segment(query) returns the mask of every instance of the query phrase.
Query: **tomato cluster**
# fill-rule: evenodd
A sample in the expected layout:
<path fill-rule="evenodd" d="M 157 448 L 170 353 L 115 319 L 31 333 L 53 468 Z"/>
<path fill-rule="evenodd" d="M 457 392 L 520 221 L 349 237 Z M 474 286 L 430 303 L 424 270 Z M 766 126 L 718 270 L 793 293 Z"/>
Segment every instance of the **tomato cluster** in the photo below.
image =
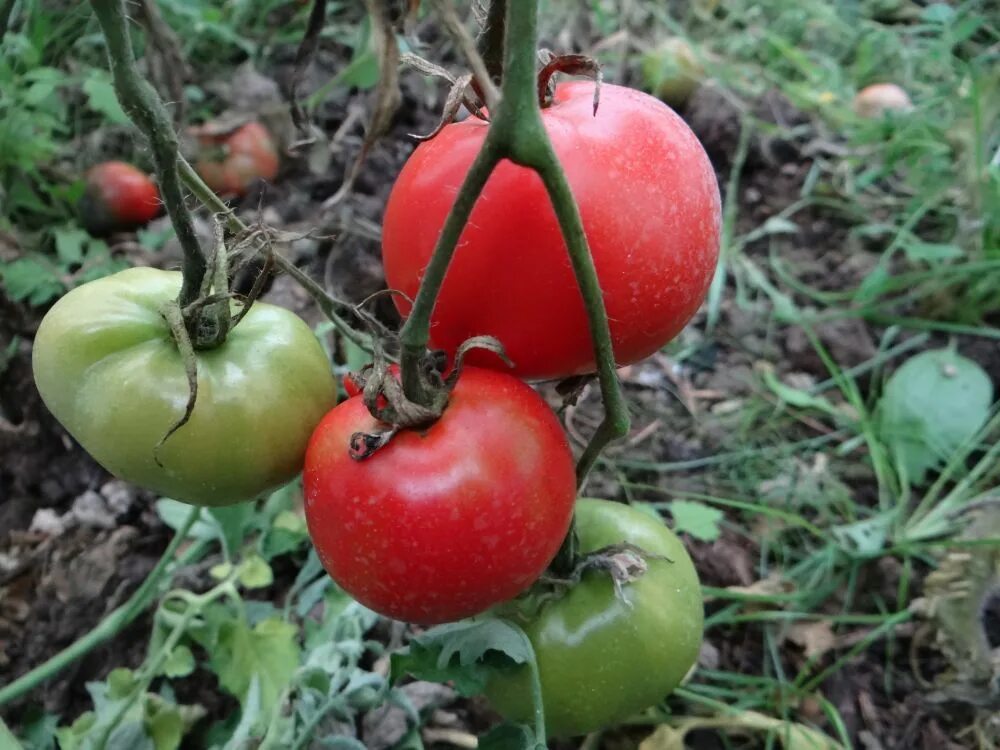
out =
<path fill-rule="evenodd" d="M 432 344 L 452 357 L 469 337 L 488 335 L 500 340 L 515 365 L 511 371 L 490 351 L 472 351 L 469 365 L 448 361 L 449 378 L 420 375 L 447 396 L 430 416 L 406 417 L 398 369 L 377 366 L 376 388 L 362 387 L 364 378 L 345 382 L 348 398 L 338 405 L 328 359 L 307 325 L 290 312 L 258 302 L 251 306 L 222 344 L 185 354 L 175 327 L 168 325 L 182 281 L 180 273 L 138 268 L 78 287 L 48 312 L 34 342 L 34 370 L 39 390 L 52 412 L 95 458 L 115 475 L 190 504 L 219 505 L 255 498 L 302 471 L 308 527 L 321 561 L 336 582 L 359 601 L 386 616 L 426 625 L 473 616 L 505 604 L 538 583 L 565 540 L 575 513 L 583 572 L 575 586 L 532 611 L 522 626 L 534 646 L 551 733 L 575 735 L 621 719 L 658 701 L 680 682 L 697 657 L 703 617 L 697 577 L 682 544 L 659 520 L 618 503 L 577 501 L 573 455 L 557 416 L 526 380 L 569 377 L 595 369 L 588 320 L 552 207 L 536 173 L 507 161 L 494 171 L 465 228 L 433 313 Z M 719 192 L 710 163 L 694 135 L 674 112 L 653 97 L 621 87 L 604 86 L 598 117 L 593 114 L 591 84 L 561 84 L 542 116 L 580 210 L 607 309 L 617 362 L 635 362 L 663 346 L 686 324 L 704 298 L 717 260 L 720 223 Z M 489 127 L 473 118 L 449 126 L 417 148 L 394 185 L 385 216 L 383 256 L 388 285 L 414 297 L 456 194 Z M 242 194 L 254 178 L 275 176 L 278 155 L 265 131 L 253 122 L 219 140 L 219 159 L 202 158 L 197 168 L 218 193 Z M 519 721 L 530 715 L 526 671 L 497 674 L 486 690 L 499 711 Z M 616 585 L 595 560 L 607 562 L 615 546 L 641 552 L 641 571 Z M 189 401 L 192 356 L 198 395 L 187 419 L 177 422 Z"/>

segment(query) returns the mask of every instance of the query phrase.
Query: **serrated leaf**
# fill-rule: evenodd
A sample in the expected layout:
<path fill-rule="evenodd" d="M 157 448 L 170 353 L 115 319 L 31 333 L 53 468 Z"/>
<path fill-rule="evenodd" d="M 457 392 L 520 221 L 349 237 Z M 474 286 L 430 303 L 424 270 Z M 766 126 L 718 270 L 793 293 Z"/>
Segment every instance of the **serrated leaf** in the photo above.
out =
<path fill-rule="evenodd" d="M 5 265 L 2 270 L 2 279 L 8 296 L 15 301 L 26 301 L 32 305 L 42 305 L 63 293 L 64 286 L 55 268 L 51 265 L 32 258 L 22 258 Z"/>
<path fill-rule="evenodd" d="M 174 647 L 164 662 L 161 672 L 168 677 L 175 678 L 186 676 L 194 671 L 195 665 L 195 660 L 192 652 L 186 645 L 179 645 Z"/>
<path fill-rule="evenodd" d="M 256 555 L 253 555 L 244 560 L 240 565 L 240 569 L 238 575 L 238 579 L 241 584 L 248 589 L 263 588 L 271 585 L 274 579 L 272 569 L 264 559 Z"/>
<path fill-rule="evenodd" d="M 455 689 L 467 696 L 481 692 L 491 672 L 505 663 L 524 664 L 534 657 L 531 646 L 523 632 L 511 623 L 498 619 L 453 622 L 433 628 L 413 640 L 406 651 L 394 653 L 391 658 L 390 679 L 394 682 L 407 673 L 424 680 L 439 682 L 454 681 Z"/>
<path fill-rule="evenodd" d="M 96 68 L 91 71 L 89 76 L 83 83 L 82 88 L 88 99 L 88 107 L 101 114 L 112 123 L 121 125 L 128 124 L 130 120 L 122 108 L 117 98 L 109 74 L 102 70 Z"/>
<path fill-rule="evenodd" d="M 993 397 L 993 387 L 990 378 L 979 365 L 949 349 L 922 352 L 906 361 L 887 381 L 879 406 L 879 424 L 881 436 L 900 470 L 916 485 L 924 482 L 927 472 L 938 467 L 962 445 L 973 438 L 987 420 Z"/>
<path fill-rule="evenodd" d="M 699 540 L 706 541 L 713 541 L 719 538 L 721 531 L 719 525 L 724 515 L 720 510 L 700 502 L 684 500 L 673 500 L 668 506 L 674 521 L 673 530 L 678 533 L 687 533 Z"/>
<path fill-rule="evenodd" d="M 243 702 L 247 699 L 249 688 L 254 677 L 259 680 L 261 705 L 270 710 L 276 707 L 279 696 L 289 682 L 299 663 L 299 648 L 296 640 L 297 628 L 293 625 L 276 618 L 260 621 L 252 630 L 242 621 L 230 620 L 221 623 L 211 658 L 211 667 L 219 677 L 220 685 Z"/>
<path fill-rule="evenodd" d="M 53 230 L 57 256 L 62 263 L 68 265 L 82 262 L 84 255 L 84 249 L 90 238 L 89 233 L 78 227 L 64 227 Z"/>

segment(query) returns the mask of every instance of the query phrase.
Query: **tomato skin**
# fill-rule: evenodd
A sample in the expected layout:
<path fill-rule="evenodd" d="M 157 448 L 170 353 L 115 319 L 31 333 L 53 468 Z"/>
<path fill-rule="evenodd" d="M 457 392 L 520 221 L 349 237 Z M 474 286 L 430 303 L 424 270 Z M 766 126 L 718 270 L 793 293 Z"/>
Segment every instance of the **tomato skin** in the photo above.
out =
<path fill-rule="evenodd" d="M 250 122 L 225 136 L 200 136 L 199 140 L 206 151 L 221 147 L 223 154 L 214 156 L 204 156 L 196 162 L 196 169 L 208 186 L 220 196 L 244 196 L 258 179 L 273 180 L 279 169 L 279 158 L 273 138 L 267 129 L 258 122 Z"/>
<path fill-rule="evenodd" d="M 893 112 L 907 112 L 913 108 L 912 102 L 906 91 L 896 84 L 890 83 L 878 83 L 867 86 L 856 94 L 853 104 L 853 108 L 858 116 L 868 119 L 877 119 Z"/>
<path fill-rule="evenodd" d="M 616 597 L 609 574 L 601 571 L 585 572 L 582 582 L 562 598 L 548 603 L 524 628 L 533 645 L 539 665 L 547 729 L 551 736 L 575 736 L 623 721 L 635 713 L 659 702 L 680 683 L 698 657 L 703 627 L 703 606 L 697 573 L 681 541 L 662 522 L 638 510 L 619 503 L 586 499 L 577 502 L 576 525 L 583 553 L 626 541 L 672 561 L 648 559 L 649 571 L 623 588 L 628 605 Z M 506 717 L 530 723 L 532 713 L 530 680 L 526 666 L 499 673 L 487 684 L 486 694 L 492 704 Z"/>
<path fill-rule="evenodd" d="M 157 187 L 145 173 L 128 163 L 117 161 L 111 161 L 98 164 L 90 168 L 85 175 L 85 190 L 79 206 L 80 219 L 85 228 L 94 235 L 101 235 L 116 231 L 128 230 L 144 225 L 160 214 L 162 206 Z"/>
<path fill-rule="evenodd" d="M 667 106 L 645 93 L 613 85 L 602 85 L 599 113 L 593 116 L 593 83 L 571 82 L 557 86 L 554 105 L 542 111 L 542 118 L 578 203 L 606 303 L 617 362 L 622 365 L 647 357 L 676 335 L 703 302 L 719 255 L 720 199 L 716 178 L 704 149 L 684 122 Z M 471 214 L 437 301 L 431 327 L 432 345 L 453 354 L 462 341 L 476 334 L 498 337 L 515 366 L 513 373 L 528 379 L 559 378 L 595 369 L 587 318 L 554 213 L 540 178 L 528 169 L 504 160 L 495 170 Z M 488 124 L 470 118 L 445 127 L 437 137 L 418 146 L 398 177 L 387 204 L 383 234 L 383 260 L 388 286 L 413 298 L 459 187 L 486 136 Z M 470 353 L 470 363 L 507 369 L 494 354 L 478 351 Z M 404 316 L 410 310 L 404 296 L 393 299 Z"/>
<path fill-rule="evenodd" d="M 523 591 L 537 578 L 555 555 L 569 526 L 575 494 L 574 462 L 560 424 L 543 399 L 524 383 L 504 373 L 470 367 L 463 369 L 442 417 L 425 431 L 403 430 L 371 457 L 358 462 L 347 454 L 351 434 L 380 429 L 358 395 L 339 404 L 319 424 L 310 442 L 304 471 L 305 509 L 310 534 L 325 568 L 339 585 L 366 606 L 388 617 L 423 624 L 446 622 L 476 614 Z"/>
<path fill-rule="evenodd" d="M 257 302 L 219 348 L 198 352 L 198 397 L 190 421 L 174 433 L 159 450 L 160 467 L 154 459 L 154 447 L 182 414 L 189 392 L 184 367 L 160 311 L 164 303 L 177 297 L 182 274 L 148 268 L 134 268 L 79 286 L 60 299 L 44 317 L 33 345 L 33 369 L 37 387 L 48 408 L 82 446 L 114 476 L 191 504 L 218 506 L 251 499 L 292 479 L 300 471 L 310 432 L 335 401 L 336 388 L 326 355 L 307 324 L 288 310 Z"/>

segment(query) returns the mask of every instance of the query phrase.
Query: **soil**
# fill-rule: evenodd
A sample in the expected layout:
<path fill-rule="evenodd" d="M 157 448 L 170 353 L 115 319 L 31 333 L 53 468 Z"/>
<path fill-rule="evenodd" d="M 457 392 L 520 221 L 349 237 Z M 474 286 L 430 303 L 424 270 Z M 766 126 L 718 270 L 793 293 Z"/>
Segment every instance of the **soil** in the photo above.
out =
<path fill-rule="evenodd" d="M 34 387 L 30 367 L 31 338 L 43 311 L 6 300 L 0 291 L 0 351 L 16 338 L 15 354 L 0 374 L 0 680 L 4 685 L 87 632 L 137 587 L 166 545 L 169 535 L 144 493 L 128 493 L 88 457 L 48 414 Z M 335 192 L 361 144 L 369 97 L 361 91 L 328 103 L 317 113 L 321 130 L 337 134 L 328 145 L 332 160 L 317 172 L 307 152 L 287 162 L 275 186 L 239 202 L 241 214 L 285 230 L 312 234 L 293 245 L 292 255 L 335 292 L 358 302 L 382 287 L 377 230 L 391 182 L 414 145 L 406 134 L 432 130 L 445 92 L 406 75 L 403 104 L 389 134 L 373 150 L 348 201 L 331 209 L 322 205 Z M 680 368 L 665 353 L 622 371 L 635 418 L 632 436 L 609 452 L 635 463 L 696 462 L 739 447 L 740 436 L 715 419 L 700 423 L 699 414 L 725 414 L 726 403 L 749 395 L 760 360 L 777 364 L 777 376 L 815 383 L 830 375 L 797 327 L 776 328 L 765 312 L 737 307 L 730 293 L 722 305 L 717 337 L 710 344 L 700 338 L 703 320 L 698 318 L 683 337 L 698 353 Z M 884 642 L 863 652 L 824 682 L 823 691 L 845 719 L 852 741 L 869 748 L 958 748 L 951 740 L 968 719 L 968 706 L 930 704 L 906 663 L 911 632 L 900 631 L 890 652 Z M 845 218 L 808 208 L 796 215 L 797 233 L 780 239 L 776 249 L 805 282 L 823 291 L 855 287 L 874 264 L 876 255 L 848 243 Z M 800 141 L 752 140 L 739 180 L 737 233 L 749 231 L 797 200 L 809 166 Z M 57 676 L 32 696 L 67 723 L 90 705 L 84 685 L 118 666 L 135 666 L 142 661 L 150 624 L 143 619 Z M 729 530 L 714 543 L 687 540 L 705 585 L 748 586 L 757 581 L 755 539 Z M 727 186 L 739 136 L 738 117 L 714 92 L 702 91 L 684 113 L 715 161 L 721 186 Z M 617 472 L 599 466 L 586 491 L 591 495 L 614 498 L 663 499 L 638 487 L 646 482 L 671 490 L 711 491 L 714 475 L 694 469 L 663 474 L 628 466 Z M 844 368 L 862 363 L 874 355 L 882 330 L 851 318 L 819 325 L 816 332 Z M 760 639 L 743 631 L 713 633 L 704 658 L 715 667 L 752 675 L 762 673 L 766 660 Z M 460 729 L 476 732 L 493 717 L 480 701 L 451 700 L 444 711 Z M 566 417 L 571 433 L 589 434 L 600 417 L 597 389 L 592 386 Z M 320 315 L 297 286 L 279 278 L 270 285 L 266 296 L 318 322 Z M 982 364 L 1000 383 L 1000 346 L 989 340 L 958 337 L 959 349 Z M 787 126 L 808 120 L 778 96 L 759 101 L 755 115 Z M 192 685 L 179 688 L 180 697 L 200 701 L 212 711 L 229 710 L 217 693 Z M 893 601 L 900 571 L 887 568 L 870 584 Z M 318 82 L 343 63 L 335 51 L 318 57 L 311 74 Z M 287 62 L 262 80 L 278 97 L 290 74 L 291 49 Z M 856 498 L 874 497 L 871 478 L 863 476 L 850 486 Z M 713 735 L 695 733 L 688 738 L 691 748 L 722 747 Z M 771 248 L 766 238 L 746 248 L 750 259 L 766 261 Z M 177 265 L 177 250 L 168 247 L 155 258 L 159 266 Z M 218 83 L 219 96 L 230 101 L 245 85 Z M 783 655 L 792 674 L 801 663 L 801 653 L 791 648 Z M 393 307 L 383 300 L 376 303 L 381 318 L 394 323 Z M 607 737 L 604 747 L 626 747 L 627 733 Z M 25 703 L 6 708 L 4 718 L 16 724 Z M 345 112 L 362 113 L 345 124 Z M 803 425 L 802 437 L 817 434 Z"/>

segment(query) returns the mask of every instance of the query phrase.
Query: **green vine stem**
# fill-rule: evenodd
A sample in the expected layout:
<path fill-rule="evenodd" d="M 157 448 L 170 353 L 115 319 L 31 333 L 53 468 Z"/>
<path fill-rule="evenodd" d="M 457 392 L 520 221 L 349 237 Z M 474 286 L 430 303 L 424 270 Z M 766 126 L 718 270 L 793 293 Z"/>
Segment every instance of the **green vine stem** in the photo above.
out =
<path fill-rule="evenodd" d="M 200 245 L 189 210 L 186 205 L 177 167 L 178 142 L 168 111 L 154 88 L 136 72 L 136 62 L 130 38 L 124 0 L 91 0 L 91 4 L 98 19 L 106 40 L 110 67 L 117 96 L 123 108 L 139 130 L 143 132 L 150 144 L 161 195 L 183 251 L 183 284 L 178 301 L 183 309 L 198 298 L 208 266 L 206 257 Z"/>
<path fill-rule="evenodd" d="M 407 398 L 425 406 L 430 403 L 430 384 L 426 382 L 421 365 L 429 340 L 430 321 L 436 299 L 461 235 L 475 203 L 498 162 L 504 158 L 535 170 L 543 181 L 557 217 L 586 308 L 606 415 L 577 463 L 577 484 L 582 484 L 603 448 L 610 442 L 627 434 L 631 422 L 616 371 L 610 331 L 602 294 L 577 205 L 543 124 L 536 92 L 537 0 L 523 0 L 506 4 L 503 74 L 499 101 L 493 112 L 488 134 L 461 187 L 441 233 L 407 321 L 400 332 L 402 381 Z"/>
<path fill-rule="evenodd" d="M 487 72 L 495 84 L 499 85 L 502 80 L 504 21 L 506 12 L 507 0 L 492 0 L 487 9 L 482 31 L 478 40 L 479 50 L 485 64 Z"/>
<path fill-rule="evenodd" d="M 0 694 L 0 707 L 19 698 L 69 665 L 116 635 L 148 607 L 177 550 L 200 515 L 200 508 L 194 507 L 175 534 L 156 565 L 143 582 L 127 601 L 112 612 L 93 629 L 84 636 L 45 662 L 1 689 Z"/>
<path fill-rule="evenodd" d="M 270 255 L 279 269 L 295 279 L 306 291 L 338 332 L 346 339 L 370 353 L 374 351 L 372 337 L 355 329 L 336 310 L 350 308 L 349 304 L 337 299 L 327 292 L 322 286 L 280 253 L 275 252 Z M 207 186 L 192 166 L 183 156 L 179 156 L 177 164 L 180 178 L 200 202 L 223 220 L 230 231 L 235 234 L 247 233 L 250 229 L 211 188 Z"/>

